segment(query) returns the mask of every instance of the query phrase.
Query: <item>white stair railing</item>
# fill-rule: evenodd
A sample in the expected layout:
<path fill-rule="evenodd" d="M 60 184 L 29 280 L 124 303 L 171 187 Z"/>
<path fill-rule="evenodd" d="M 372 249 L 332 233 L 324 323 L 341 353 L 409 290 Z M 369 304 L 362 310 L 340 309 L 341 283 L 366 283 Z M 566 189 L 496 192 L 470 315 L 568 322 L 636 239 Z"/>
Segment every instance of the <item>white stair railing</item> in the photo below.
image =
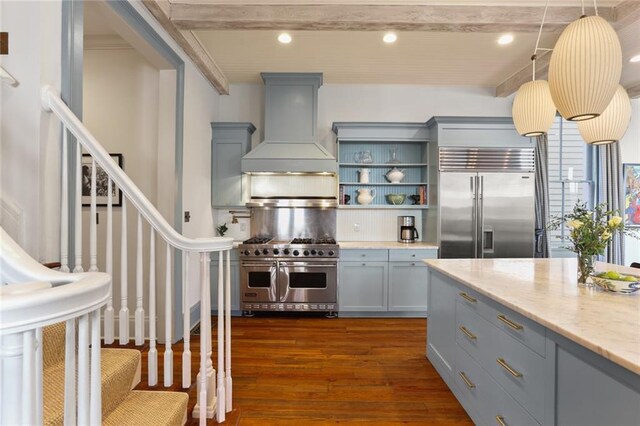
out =
<path fill-rule="evenodd" d="M 206 419 L 214 416 L 218 422 L 224 421 L 226 412 L 231 411 L 231 397 L 230 292 L 230 252 L 233 242 L 231 238 L 188 238 L 175 231 L 52 88 L 45 86 L 42 90 L 42 102 L 45 110 L 53 112 L 61 121 L 63 129 L 62 156 L 66 158 L 68 148 L 67 131 L 77 139 L 75 169 L 69 172 L 63 159 L 62 186 L 62 200 L 68 200 L 69 173 L 75 176 L 74 231 L 73 251 L 75 255 L 74 272 L 83 270 L 82 247 L 82 172 L 81 161 L 82 151 L 91 155 L 93 167 L 90 180 L 89 259 L 89 270 L 97 269 L 97 187 L 96 164 L 104 171 L 107 177 L 107 200 L 106 216 L 107 230 L 105 263 L 107 272 L 113 276 L 113 218 L 113 189 L 117 188 L 122 192 L 120 290 L 120 300 L 118 324 L 118 343 L 125 346 L 130 340 L 130 312 L 134 313 L 134 343 L 142 346 L 146 337 L 144 331 L 145 312 L 143 302 L 145 298 L 143 280 L 143 228 L 148 224 L 150 235 L 149 295 L 149 349 L 148 354 L 149 386 L 158 385 L 157 312 L 156 295 L 164 289 L 164 307 L 165 335 L 163 385 L 168 388 L 174 384 L 173 351 L 172 340 L 175 318 L 173 310 L 172 258 L 188 259 L 190 253 L 199 253 L 201 264 L 199 281 L 201 300 L 200 369 L 198 377 L 198 403 L 192 415 L 200 418 L 200 424 L 206 424 Z M 220 272 L 219 301 L 226 300 L 226 312 L 222 303 L 218 310 L 218 383 L 211 358 L 212 353 L 210 303 L 210 254 L 218 252 Z M 191 353 L 188 335 L 190 320 L 186 277 L 183 286 L 183 303 L 181 307 L 185 334 L 185 346 L 183 354 L 182 387 L 187 388 L 191 386 Z M 128 282 L 128 243 L 127 208 L 132 208 L 137 212 L 135 284 Z M 108 294 L 104 319 L 104 342 L 111 345 L 115 339 L 115 320 L 112 291 Z M 165 242 L 165 283 L 158 282 L 155 275 L 156 260 L 155 233 Z M 66 254 L 69 244 L 67 223 L 69 216 L 68 203 L 63 202 L 61 214 L 61 253 Z M 135 286 L 135 304 L 130 309 L 128 295 L 131 284 Z M 61 256 L 62 269 L 69 270 L 68 258 Z M 225 254 L 227 259 L 225 281 L 222 280 Z"/>
<path fill-rule="evenodd" d="M 0 369 L 2 373 L 0 407 L 0 425 L 19 425 L 43 424 L 43 374 L 42 327 L 66 321 L 64 417 L 66 424 L 101 424 L 100 325 L 100 309 L 106 305 L 109 296 L 111 276 L 94 272 L 73 274 L 49 270 L 31 258 L 0 227 L 0 266 L 1 282 L 6 284 L 0 286 Z"/>

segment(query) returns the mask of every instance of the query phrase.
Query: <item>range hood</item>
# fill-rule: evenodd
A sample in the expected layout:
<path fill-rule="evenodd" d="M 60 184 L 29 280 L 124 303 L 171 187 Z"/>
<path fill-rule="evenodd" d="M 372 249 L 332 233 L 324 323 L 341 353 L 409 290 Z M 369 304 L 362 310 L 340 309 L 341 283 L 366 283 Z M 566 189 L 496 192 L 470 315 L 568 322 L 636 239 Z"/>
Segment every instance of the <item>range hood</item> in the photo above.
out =
<path fill-rule="evenodd" d="M 241 159 L 241 170 L 245 173 L 326 173 L 335 174 L 337 170 L 336 160 L 317 140 L 318 90 L 322 83 L 322 73 L 261 73 L 265 86 L 265 112 L 264 129 L 265 140 Z"/>

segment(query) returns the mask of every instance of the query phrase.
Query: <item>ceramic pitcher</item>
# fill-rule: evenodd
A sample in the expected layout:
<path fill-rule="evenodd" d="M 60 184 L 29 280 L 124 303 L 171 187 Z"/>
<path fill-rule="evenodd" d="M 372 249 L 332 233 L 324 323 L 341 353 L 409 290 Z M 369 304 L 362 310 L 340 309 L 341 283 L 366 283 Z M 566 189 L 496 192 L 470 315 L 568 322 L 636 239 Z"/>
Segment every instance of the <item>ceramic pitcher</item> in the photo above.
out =
<path fill-rule="evenodd" d="M 358 204 L 365 205 L 370 204 L 374 199 L 376 195 L 375 189 L 366 188 L 362 188 L 357 190 L 358 194 L 356 199 L 358 203 Z"/>
<path fill-rule="evenodd" d="M 359 183 L 369 183 L 370 171 L 370 169 L 363 168 L 358 170 L 359 174 Z"/>

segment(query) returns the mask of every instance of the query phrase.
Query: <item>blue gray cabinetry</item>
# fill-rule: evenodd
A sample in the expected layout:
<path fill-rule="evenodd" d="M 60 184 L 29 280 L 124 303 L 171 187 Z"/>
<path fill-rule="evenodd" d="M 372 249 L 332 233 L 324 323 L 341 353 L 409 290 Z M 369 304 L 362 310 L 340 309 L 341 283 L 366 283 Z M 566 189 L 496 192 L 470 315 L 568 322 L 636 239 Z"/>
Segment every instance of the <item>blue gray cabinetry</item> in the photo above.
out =
<path fill-rule="evenodd" d="M 342 249 L 339 270 L 339 311 L 342 316 L 412 316 L 425 317 L 427 309 L 427 289 L 426 280 L 427 268 L 420 259 L 437 257 L 437 249 Z"/>
<path fill-rule="evenodd" d="M 237 123 L 217 122 L 212 124 L 212 207 L 245 207 L 244 192 L 249 189 L 245 187 L 241 171 L 241 158 L 251 149 L 251 138 L 256 129 L 251 123 Z"/>
<path fill-rule="evenodd" d="M 238 252 L 236 249 L 231 250 L 230 263 L 231 268 L 230 272 L 231 284 L 231 305 L 232 315 L 241 316 L 240 305 L 239 265 Z M 211 308 L 212 312 L 218 312 L 218 285 L 219 263 L 218 253 L 213 253 L 211 261 L 210 273 L 211 285 Z M 226 267 L 226 254 L 224 260 Z M 226 269 L 222 271 L 226 275 Z M 227 278 L 224 275 L 223 280 Z"/>
<path fill-rule="evenodd" d="M 476 424 L 537 425 L 640 425 L 640 376 L 561 336 L 532 320 L 471 289 L 467 286 L 433 269 L 429 269 L 428 276 L 429 317 L 427 327 L 427 356 L 436 369 Z"/>

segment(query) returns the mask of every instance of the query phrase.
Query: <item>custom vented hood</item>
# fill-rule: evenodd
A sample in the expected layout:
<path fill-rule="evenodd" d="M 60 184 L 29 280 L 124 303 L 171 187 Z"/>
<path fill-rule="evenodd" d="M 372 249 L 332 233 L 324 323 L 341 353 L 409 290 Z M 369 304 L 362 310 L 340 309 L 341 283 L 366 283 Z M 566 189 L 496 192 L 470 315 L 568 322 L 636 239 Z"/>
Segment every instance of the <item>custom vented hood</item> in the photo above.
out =
<path fill-rule="evenodd" d="M 322 73 L 261 73 L 265 86 L 265 112 L 264 129 L 265 140 L 241 159 L 241 170 L 245 173 L 285 173 L 289 172 L 310 173 L 337 173 L 337 164 L 335 158 L 322 146 L 317 142 L 318 89 L 322 84 Z"/>

